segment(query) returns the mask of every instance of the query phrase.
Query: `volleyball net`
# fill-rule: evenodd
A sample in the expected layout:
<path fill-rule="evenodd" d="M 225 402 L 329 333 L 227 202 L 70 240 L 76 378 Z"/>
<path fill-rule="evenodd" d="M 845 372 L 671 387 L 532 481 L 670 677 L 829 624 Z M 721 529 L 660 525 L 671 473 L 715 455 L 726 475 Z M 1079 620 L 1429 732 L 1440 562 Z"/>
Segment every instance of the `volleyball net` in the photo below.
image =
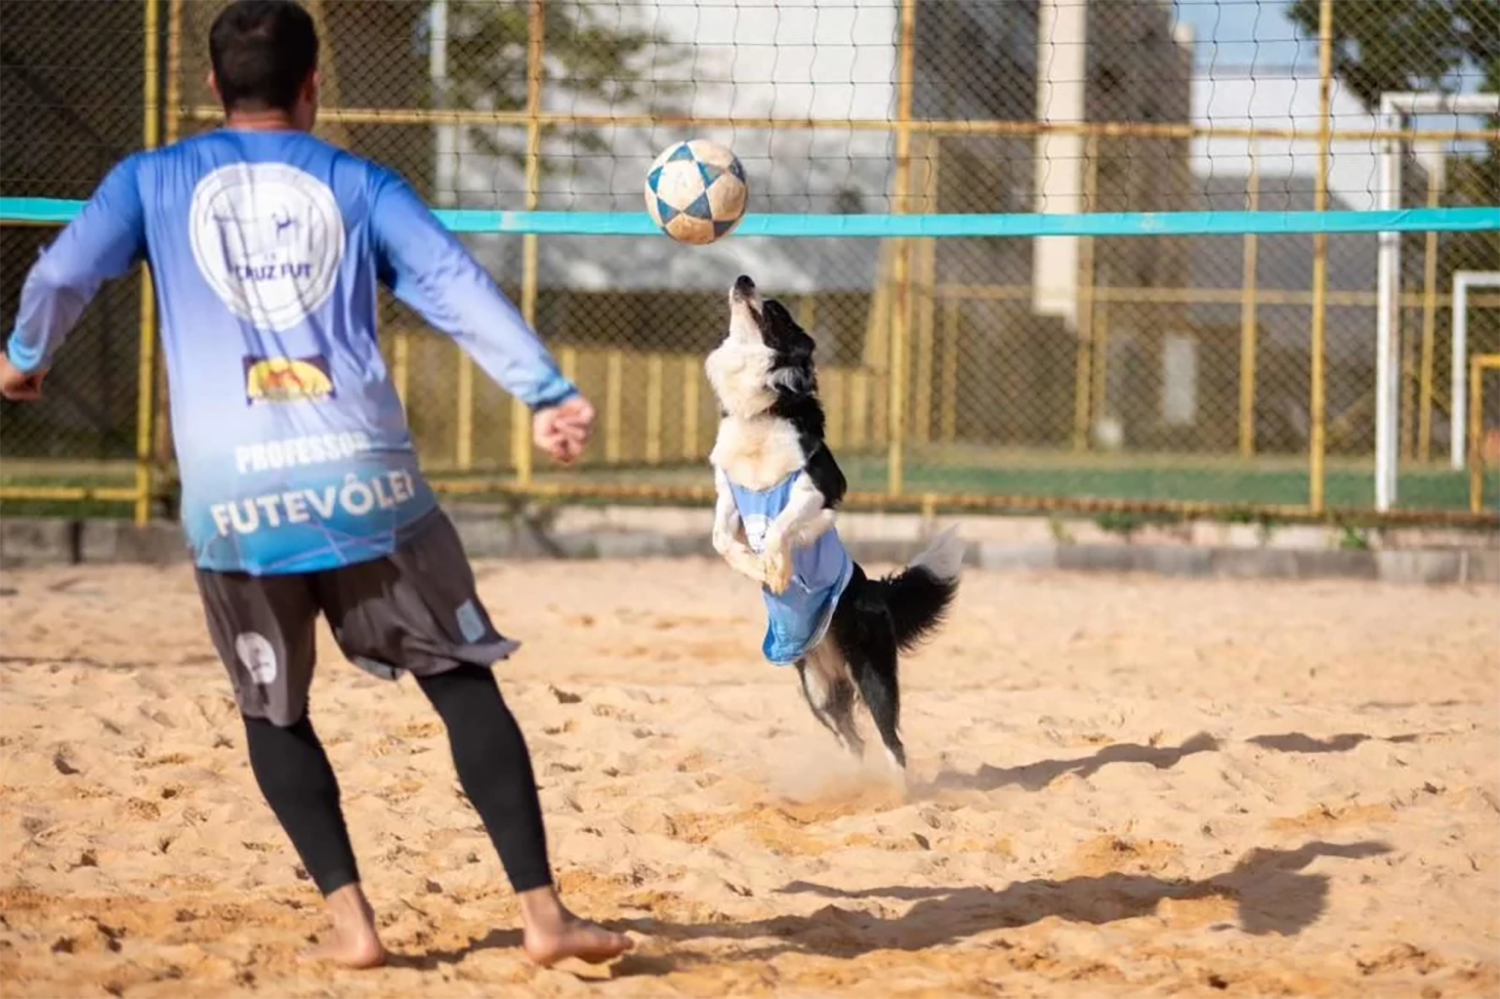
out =
<path fill-rule="evenodd" d="M 306 0 L 323 33 L 321 135 L 400 170 L 489 268 L 600 408 L 599 440 L 581 468 L 562 471 L 533 460 L 524 416 L 451 345 L 394 302 L 386 302 L 384 347 L 429 474 L 450 492 L 701 502 L 712 488 L 704 467 L 718 417 L 701 365 L 725 326 L 724 291 L 740 272 L 789 306 L 817 340 L 830 440 L 865 506 L 1277 518 L 1328 516 L 1495 523 L 1474 496 L 1500 494 L 1484 445 L 1500 415 L 1500 368 L 1474 360 L 1500 353 L 1500 288 L 1481 277 L 1500 270 L 1500 105 L 1492 53 L 1500 44 L 1495 4 L 1301 0 L 1066 0 L 855 3 L 851 0 L 544 2 Z M 9 322 L 29 263 L 120 156 L 215 128 L 222 117 L 207 88 L 207 32 L 219 0 L 8 4 L 1 64 L 8 143 L 0 168 L 0 275 Z M 137 278 L 103 290 L 34 408 L 6 405 L 0 435 L 0 498 L 15 511 L 82 503 L 146 515 L 173 490 L 164 380 L 151 343 L 156 319 Z M 645 169 L 663 146 L 692 135 L 717 139 L 741 157 L 751 184 L 751 212 L 734 236 L 708 247 L 683 247 L 654 232 L 642 206 Z"/>

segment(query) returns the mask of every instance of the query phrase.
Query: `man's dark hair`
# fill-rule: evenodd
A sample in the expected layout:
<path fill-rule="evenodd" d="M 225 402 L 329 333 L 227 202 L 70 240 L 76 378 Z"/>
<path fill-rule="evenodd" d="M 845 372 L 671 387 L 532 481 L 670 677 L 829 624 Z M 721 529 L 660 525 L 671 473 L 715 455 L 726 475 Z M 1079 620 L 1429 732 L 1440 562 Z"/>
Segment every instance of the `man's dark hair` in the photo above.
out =
<path fill-rule="evenodd" d="M 292 110 L 305 80 L 317 67 L 319 44 L 315 24 L 307 11 L 291 0 L 238 0 L 223 11 L 212 24 L 209 41 L 211 63 L 226 110 Z"/>

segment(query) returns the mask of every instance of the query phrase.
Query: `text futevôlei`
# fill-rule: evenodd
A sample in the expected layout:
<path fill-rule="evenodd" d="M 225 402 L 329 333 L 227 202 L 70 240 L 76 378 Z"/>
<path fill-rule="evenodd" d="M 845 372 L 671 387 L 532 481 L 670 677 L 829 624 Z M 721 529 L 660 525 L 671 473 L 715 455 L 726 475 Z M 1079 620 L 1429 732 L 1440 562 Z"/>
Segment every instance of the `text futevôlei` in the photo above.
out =
<path fill-rule="evenodd" d="M 331 520 L 339 511 L 355 517 L 362 517 L 378 510 L 391 510 L 415 497 L 415 479 L 408 471 L 391 470 L 364 481 L 351 474 L 339 485 L 293 490 L 210 506 L 210 512 L 221 537 L 231 533 L 250 534 L 267 527 L 274 528 L 286 524 L 312 523 L 314 516 L 323 521 Z"/>

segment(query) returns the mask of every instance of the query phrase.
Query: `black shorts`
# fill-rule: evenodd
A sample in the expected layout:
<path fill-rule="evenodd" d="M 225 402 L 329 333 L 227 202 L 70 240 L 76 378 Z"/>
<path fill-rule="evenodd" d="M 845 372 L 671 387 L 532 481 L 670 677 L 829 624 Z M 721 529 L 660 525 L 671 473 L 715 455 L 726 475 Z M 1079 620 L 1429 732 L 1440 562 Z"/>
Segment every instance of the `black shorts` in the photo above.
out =
<path fill-rule="evenodd" d="M 477 594 L 473 574 L 454 527 L 445 515 L 436 511 L 430 522 L 388 557 L 315 573 L 265 576 L 198 570 L 196 575 L 212 640 L 230 675 L 240 712 L 284 726 L 295 724 L 305 713 L 315 662 L 315 621 L 324 614 L 344 655 L 356 665 L 379 677 L 394 680 L 406 671 L 419 676 L 444 672 L 466 663 L 488 666 L 509 656 L 520 644 L 503 637 L 495 628 Z"/>

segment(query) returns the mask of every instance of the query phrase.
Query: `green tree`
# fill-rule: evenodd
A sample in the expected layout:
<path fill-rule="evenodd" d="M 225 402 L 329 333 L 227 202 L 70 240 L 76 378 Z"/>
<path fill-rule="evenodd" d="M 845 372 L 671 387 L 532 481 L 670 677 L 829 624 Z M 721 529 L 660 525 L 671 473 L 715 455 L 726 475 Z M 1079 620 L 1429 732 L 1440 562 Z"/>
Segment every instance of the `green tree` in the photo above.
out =
<path fill-rule="evenodd" d="M 1500 0 L 1338 0 L 1333 6 L 1334 74 L 1372 110 L 1378 107 L 1381 93 L 1396 91 L 1500 92 Z M 1443 203 L 1451 207 L 1500 205 L 1500 141 L 1490 141 L 1476 148 L 1451 150 L 1447 159 Z M 1493 269 L 1500 264 L 1500 233 L 1443 233 L 1439 243 L 1438 288 L 1450 289 L 1452 272 L 1463 269 Z M 1470 325 L 1471 348 L 1481 353 L 1500 349 L 1500 317 L 1494 309 L 1476 310 Z M 1319 0 L 1292 0 L 1287 15 L 1308 39 L 1318 38 Z M 1423 243 L 1413 234 L 1405 260 L 1419 261 Z M 1439 371 L 1447 367 L 1447 342 L 1438 338 Z M 1500 128 L 1500 115 L 1487 118 L 1489 123 Z"/>
<path fill-rule="evenodd" d="M 1396 91 L 1500 92 L 1500 0 L 1338 0 L 1333 6 L 1334 74 L 1372 110 L 1378 107 L 1381 93 Z M 1473 149 L 1452 151 L 1448 157 L 1444 201 L 1448 206 L 1492 206 L 1500 203 L 1500 140 Z M 1500 257 L 1500 241 L 1494 233 L 1466 233 L 1444 238 L 1441 281 L 1446 288 L 1451 271 L 1463 268 L 1493 268 Z M 1319 0 L 1291 0 L 1288 16 L 1308 39 L 1318 38 Z M 1492 116 L 1489 123 L 1500 127 L 1500 116 Z"/>
<path fill-rule="evenodd" d="M 1369 108 L 1376 108 L 1383 91 L 1457 91 L 1476 76 L 1481 79 L 1479 89 L 1490 93 L 1500 89 L 1500 0 L 1338 0 L 1333 6 L 1333 71 Z M 1309 40 L 1318 38 L 1320 0 L 1292 0 L 1286 15 Z"/>
<path fill-rule="evenodd" d="M 604 107 L 621 114 L 671 113 L 671 99 L 683 91 L 682 83 L 654 80 L 652 70 L 677 66 L 682 59 L 681 49 L 647 27 L 629 22 L 633 8 L 614 5 L 594 5 L 578 0 L 547 0 L 543 6 L 545 52 L 544 93 L 554 104 L 558 93 L 566 93 L 573 105 Z M 489 3 L 454 1 L 449 12 L 447 94 L 434 96 L 451 108 L 518 112 L 526 110 L 530 2 Z M 519 163 L 525 160 L 524 134 L 520 131 L 474 127 L 468 130 L 473 144 L 487 153 Z M 612 149 L 606 131 L 593 125 L 543 130 L 545 135 L 566 134 L 579 154 L 604 154 Z M 544 160 L 543 170 L 556 170 L 559 164 Z M 576 155 L 566 166 L 575 166 Z"/>

